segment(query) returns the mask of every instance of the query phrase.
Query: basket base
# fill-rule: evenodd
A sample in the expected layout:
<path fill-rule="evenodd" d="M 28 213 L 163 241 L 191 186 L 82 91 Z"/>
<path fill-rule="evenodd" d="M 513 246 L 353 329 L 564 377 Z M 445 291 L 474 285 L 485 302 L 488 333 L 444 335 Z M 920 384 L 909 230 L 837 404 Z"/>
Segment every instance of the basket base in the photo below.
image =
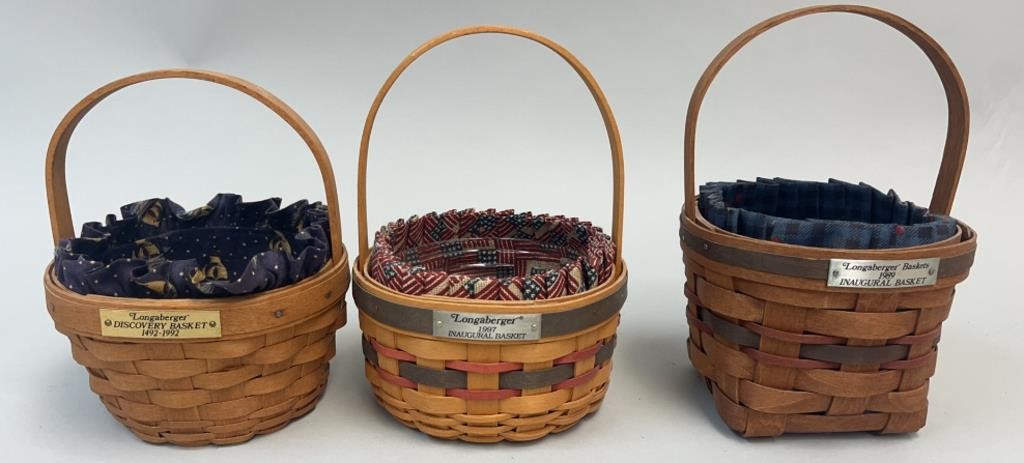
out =
<path fill-rule="evenodd" d="M 246 443 L 256 436 L 277 431 L 312 412 L 323 396 L 327 385 L 326 381 L 310 394 L 295 401 L 295 406 L 283 414 L 263 419 L 252 419 L 242 420 L 235 424 L 221 426 L 220 431 L 225 433 L 161 431 L 157 430 L 158 426 L 149 425 L 132 420 L 119 415 L 118 411 L 112 409 L 112 405 L 101 396 L 100 401 L 109 410 L 116 420 L 127 427 L 136 436 L 147 443 L 156 445 L 167 444 L 183 447 L 230 446 Z M 174 426 L 202 428 L 203 422 L 180 422 Z M 240 431 L 237 435 L 231 435 L 231 427 Z"/>
<path fill-rule="evenodd" d="M 881 434 L 914 433 L 925 426 L 927 410 L 903 414 L 879 413 L 867 413 L 855 415 L 827 415 L 799 414 L 787 416 L 760 412 L 736 403 L 727 397 L 710 379 L 709 386 L 712 392 L 716 410 L 723 421 L 729 428 L 741 436 L 749 438 L 768 437 L 778 437 L 785 434 L 868 432 Z M 780 421 L 783 425 L 777 426 Z"/>
<path fill-rule="evenodd" d="M 387 310 L 402 306 L 370 292 L 378 290 L 357 272 L 354 294 L 360 306 L 359 319 L 363 335 L 364 371 L 379 404 L 401 423 L 436 438 L 481 443 L 508 441 L 531 441 L 568 429 L 599 408 L 607 391 L 613 364 L 612 356 L 617 342 L 618 310 L 625 297 L 625 270 L 616 281 L 582 298 L 564 302 L 537 301 L 530 307 L 531 313 L 552 317 L 543 325 L 549 336 L 534 340 L 500 341 L 469 340 L 432 335 L 431 309 L 408 305 L 407 317 L 394 315 Z M 474 301 L 451 298 L 449 309 L 467 313 L 496 309 Z M 610 312 L 589 312 L 580 324 L 571 320 L 583 307 L 613 308 Z M 426 321 L 426 328 L 416 325 L 395 327 L 409 319 Z"/>
<path fill-rule="evenodd" d="M 707 356 L 690 339 L 688 343 L 689 356 L 692 363 L 697 369 L 712 396 L 717 414 L 729 428 L 741 436 L 749 438 L 764 437 L 776 437 L 787 434 L 866 432 L 885 434 L 914 433 L 925 426 L 927 415 L 927 401 L 924 397 L 927 392 L 927 381 L 918 390 L 902 393 L 898 392 L 876 397 L 872 403 L 884 411 L 866 411 L 862 413 L 843 415 L 831 415 L 824 413 L 787 413 L 784 407 L 775 407 L 776 413 L 770 407 L 759 410 L 734 400 L 723 390 L 716 377 L 724 381 L 731 381 L 727 374 L 718 375 Z M 750 381 L 732 379 L 737 391 L 745 390 L 744 385 L 751 385 Z M 769 388 L 759 387 L 765 391 Z"/>
<path fill-rule="evenodd" d="M 248 338 L 180 343 L 144 343 L 114 340 L 70 334 L 73 358 L 88 371 L 90 386 L 113 417 L 145 442 L 185 446 L 228 445 L 245 442 L 257 435 L 274 432 L 314 409 L 325 390 L 329 375 L 329 360 L 335 355 L 335 333 L 344 323 L 344 305 L 338 305 L 320 314 L 285 328 Z"/>
<path fill-rule="evenodd" d="M 131 419 L 117 406 L 116 398 L 101 396 L 100 400 L 116 420 L 125 426 L 140 439 L 150 444 L 170 444 L 189 447 L 197 447 L 209 445 L 232 445 L 244 443 L 259 435 L 270 434 L 283 428 L 314 410 L 325 392 L 328 375 L 326 364 L 322 381 L 314 390 L 305 395 L 291 399 L 276 406 L 262 409 L 245 418 L 240 418 L 234 423 L 211 426 L 209 421 L 189 421 L 146 423 Z"/>
<path fill-rule="evenodd" d="M 421 411 L 403 401 L 390 396 L 378 386 L 374 385 L 373 389 L 378 403 L 392 416 L 407 427 L 416 429 L 432 437 L 447 440 L 458 440 L 475 443 L 496 443 L 504 441 L 521 442 L 537 440 L 550 434 L 563 432 L 570 429 L 591 414 L 598 411 L 608 388 L 607 382 L 582 398 L 565 404 L 545 414 L 527 416 L 504 413 L 489 415 L 447 414 L 434 414 Z"/>

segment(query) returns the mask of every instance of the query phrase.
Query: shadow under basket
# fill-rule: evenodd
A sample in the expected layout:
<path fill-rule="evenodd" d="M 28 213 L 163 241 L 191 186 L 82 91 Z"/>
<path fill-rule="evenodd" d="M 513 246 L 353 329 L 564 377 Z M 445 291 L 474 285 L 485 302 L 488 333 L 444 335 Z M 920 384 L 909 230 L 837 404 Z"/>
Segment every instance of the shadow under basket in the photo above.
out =
<path fill-rule="evenodd" d="M 66 149 L 75 126 L 94 105 L 119 89 L 145 81 L 174 78 L 201 80 L 224 85 L 251 96 L 278 114 L 300 135 L 315 156 L 324 183 L 330 227 L 331 258 L 319 272 L 287 286 L 247 295 L 198 299 L 167 299 L 116 297 L 75 293 L 57 280 L 52 263 L 46 269 L 43 282 L 47 309 L 58 331 L 70 340 L 73 358 L 88 371 L 90 386 L 113 416 L 144 441 L 189 446 L 242 443 L 259 434 L 271 433 L 313 410 L 323 393 L 328 379 L 329 361 L 335 354 L 335 332 L 345 324 L 345 296 L 349 282 L 348 256 L 341 240 L 340 214 L 334 177 L 326 151 L 311 128 L 284 103 L 265 90 L 235 77 L 202 70 L 172 69 L 143 73 L 119 79 L 91 93 L 67 114 L 52 138 L 47 158 L 47 190 L 55 245 L 75 237 L 64 175 Z"/>
<path fill-rule="evenodd" d="M 917 431 L 926 424 L 929 381 L 935 371 L 940 327 L 949 314 L 955 286 L 967 278 L 976 247 L 976 233 L 959 221 L 954 237 L 923 245 L 883 249 L 840 249 L 780 243 L 733 234 L 711 224 L 698 210 L 694 186 L 694 138 L 698 110 L 714 76 L 739 49 L 759 34 L 789 20 L 816 13 L 841 12 L 868 16 L 900 30 L 924 50 L 942 79 L 949 106 L 949 127 L 943 157 L 929 210 L 936 215 L 949 215 L 965 155 L 969 114 L 963 83 L 950 59 L 930 37 L 907 21 L 880 10 L 862 6 L 839 5 L 802 8 L 770 18 L 738 36 L 716 57 L 696 85 L 687 115 L 684 171 L 687 195 L 679 231 L 685 267 L 690 362 L 705 379 L 720 417 L 733 430 L 747 437 L 776 436 L 786 433 L 872 432 L 901 433 Z"/>

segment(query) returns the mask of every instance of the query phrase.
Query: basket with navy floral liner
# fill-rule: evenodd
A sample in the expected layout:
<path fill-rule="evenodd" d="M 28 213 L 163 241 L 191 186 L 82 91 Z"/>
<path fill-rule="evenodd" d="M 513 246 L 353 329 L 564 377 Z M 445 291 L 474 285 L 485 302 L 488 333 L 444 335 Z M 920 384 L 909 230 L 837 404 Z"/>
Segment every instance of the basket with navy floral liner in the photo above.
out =
<path fill-rule="evenodd" d="M 947 318 L 956 284 L 966 279 L 976 248 L 976 234 L 969 226 L 948 217 L 966 153 L 969 111 L 964 85 L 952 61 L 933 39 L 904 19 L 872 7 L 840 5 L 810 7 L 787 12 L 763 21 L 737 37 L 714 59 L 698 82 L 690 101 L 685 129 L 685 200 L 680 232 L 685 268 L 690 361 L 707 382 L 719 415 L 732 430 L 749 437 L 801 433 L 868 431 L 887 433 L 915 432 L 926 424 L 928 380 L 934 373 L 941 322 Z M 697 114 L 711 82 L 727 61 L 754 37 L 788 20 L 824 12 L 855 13 L 890 25 L 914 41 L 931 60 L 945 89 L 948 105 L 948 130 L 943 157 L 929 209 L 901 201 L 893 191 L 885 194 L 865 184 L 762 179 L 751 182 L 712 182 L 694 191 L 694 155 Z"/>
<path fill-rule="evenodd" d="M 345 295 L 349 281 L 347 255 L 340 238 L 340 219 L 335 181 L 327 153 L 311 128 L 287 105 L 262 88 L 238 78 L 209 71 L 176 69 L 147 72 L 119 79 L 95 91 L 72 108 L 53 134 L 46 161 L 46 182 L 56 257 L 44 274 L 45 303 L 58 331 L 69 337 L 74 359 L 88 370 L 90 386 L 112 415 L 146 442 L 183 445 L 236 444 L 279 429 L 314 409 L 325 389 L 336 330 L 345 324 Z M 307 144 L 319 165 L 328 203 L 297 202 L 282 209 L 278 198 L 246 203 L 238 195 L 220 194 L 203 207 L 188 211 L 168 199 L 152 199 L 123 206 L 121 220 L 109 215 L 105 224 L 86 222 L 79 237 L 74 234 L 64 172 L 67 147 L 76 124 L 100 101 L 120 89 L 142 82 L 174 78 L 194 79 L 223 85 L 251 96 L 283 118 Z"/>
<path fill-rule="evenodd" d="M 399 64 L 379 91 L 367 118 L 360 151 L 358 212 L 360 253 L 354 265 L 353 292 L 363 334 L 366 375 L 381 406 L 404 424 L 434 437 L 475 442 L 528 441 L 570 428 L 599 407 L 608 387 L 620 310 L 626 298 L 626 270 L 621 258 L 623 190 L 623 164 L 619 134 L 607 101 L 588 70 L 564 48 L 535 33 L 502 26 L 478 26 L 451 31 L 424 43 Z M 499 33 L 528 38 L 559 54 L 583 78 L 602 114 L 611 146 L 614 174 L 612 236 L 585 221 L 559 216 L 489 210 L 446 211 L 397 221 L 379 229 L 371 251 L 367 231 L 365 181 L 370 132 L 382 101 L 402 72 L 417 58 L 434 47 L 458 37 L 483 33 Z"/>

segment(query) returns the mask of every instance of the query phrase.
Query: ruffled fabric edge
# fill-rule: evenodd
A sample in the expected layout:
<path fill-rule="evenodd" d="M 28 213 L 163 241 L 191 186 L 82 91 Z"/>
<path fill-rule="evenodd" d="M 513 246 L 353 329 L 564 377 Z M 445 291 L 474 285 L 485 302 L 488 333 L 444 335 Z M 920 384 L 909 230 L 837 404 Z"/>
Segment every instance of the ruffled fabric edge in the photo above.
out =
<path fill-rule="evenodd" d="M 885 193 L 865 183 L 854 184 L 834 179 L 824 182 L 758 178 L 755 182 L 740 180 L 736 182 L 711 182 L 701 186 L 698 204 L 701 214 L 714 225 L 727 231 L 748 237 L 790 244 L 819 247 L 850 249 L 880 249 L 916 246 L 941 241 L 956 234 L 957 222 L 948 216 L 932 214 L 926 208 L 901 200 L 894 190 Z"/>
<path fill-rule="evenodd" d="M 168 198 L 154 198 L 121 206 L 121 219 L 110 213 L 104 223 L 90 222 L 83 224 L 80 237 L 61 241 L 55 251 L 55 271 L 58 281 L 73 292 L 118 297 L 157 298 L 206 298 L 234 296 L 261 292 L 295 283 L 317 273 L 331 258 L 328 214 L 325 205 L 301 200 L 281 209 L 279 197 L 248 203 L 236 194 L 218 194 L 204 206 L 188 211 Z M 265 249 L 236 238 L 240 252 L 238 258 L 216 255 L 208 249 L 210 237 L 217 238 L 228 239 L 246 234 L 265 241 Z M 197 251 L 185 259 L 167 255 L 172 241 L 195 243 Z"/>
<path fill-rule="evenodd" d="M 377 232 L 370 258 L 370 277 L 393 290 L 412 295 L 434 295 L 462 298 L 504 300 L 540 300 L 577 294 L 593 288 L 608 280 L 614 272 L 616 250 L 610 237 L 592 223 L 559 215 L 535 214 L 527 212 L 464 209 L 414 216 L 387 224 Z M 417 249 L 424 246 L 441 243 L 442 251 L 459 252 L 468 247 L 512 247 L 511 243 L 494 241 L 523 240 L 539 246 L 547 252 L 561 253 L 565 257 L 560 264 L 525 275 L 520 274 L 504 277 L 472 276 L 444 270 L 431 270 L 418 264 Z"/>

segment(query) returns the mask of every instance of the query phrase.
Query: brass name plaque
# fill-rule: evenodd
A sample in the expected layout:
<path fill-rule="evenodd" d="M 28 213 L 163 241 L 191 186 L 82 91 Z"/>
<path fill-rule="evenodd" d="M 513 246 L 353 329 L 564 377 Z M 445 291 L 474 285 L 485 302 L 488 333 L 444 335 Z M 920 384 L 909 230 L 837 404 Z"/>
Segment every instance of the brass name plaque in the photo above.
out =
<path fill-rule="evenodd" d="M 176 339 L 221 338 L 220 311 L 177 311 L 100 309 L 101 334 L 105 336 L 114 337 L 144 339 Z"/>

